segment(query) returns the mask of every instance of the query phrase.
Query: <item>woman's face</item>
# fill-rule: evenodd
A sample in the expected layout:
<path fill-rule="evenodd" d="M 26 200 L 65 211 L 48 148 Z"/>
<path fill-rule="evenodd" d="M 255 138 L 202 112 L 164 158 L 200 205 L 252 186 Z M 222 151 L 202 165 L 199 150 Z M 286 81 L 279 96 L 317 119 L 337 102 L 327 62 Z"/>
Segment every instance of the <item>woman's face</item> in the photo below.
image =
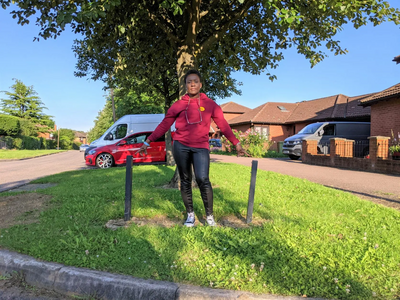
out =
<path fill-rule="evenodd" d="M 196 74 L 190 74 L 186 79 L 186 90 L 189 95 L 189 96 L 194 97 L 198 95 L 202 86 L 202 84 L 198 75 Z"/>

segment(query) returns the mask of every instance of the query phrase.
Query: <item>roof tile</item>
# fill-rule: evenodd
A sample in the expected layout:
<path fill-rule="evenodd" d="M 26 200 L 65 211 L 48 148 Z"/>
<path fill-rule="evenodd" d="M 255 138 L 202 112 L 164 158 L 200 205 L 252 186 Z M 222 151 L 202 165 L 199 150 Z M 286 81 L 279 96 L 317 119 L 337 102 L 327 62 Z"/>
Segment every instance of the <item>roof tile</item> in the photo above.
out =
<path fill-rule="evenodd" d="M 389 88 L 377 93 L 375 93 L 365 98 L 360 101 L 360 105 L 366 106 L 379 101 L 392 97 L 396 96 L 400 96 L 400 83 Z"/>
<path fill-rule="evenodd" d="M 234 102 L 231 101 L 226 103 L 220 105 L 220 106 L 225 113 L 245 113 L 252 110 L 250 108 L 243 106 Z"/>

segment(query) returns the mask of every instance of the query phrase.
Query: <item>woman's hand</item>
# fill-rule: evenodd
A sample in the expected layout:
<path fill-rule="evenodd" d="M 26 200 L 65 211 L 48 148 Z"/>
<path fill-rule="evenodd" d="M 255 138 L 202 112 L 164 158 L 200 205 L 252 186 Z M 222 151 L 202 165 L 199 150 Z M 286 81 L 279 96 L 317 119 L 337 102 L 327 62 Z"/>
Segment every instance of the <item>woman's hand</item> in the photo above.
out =
<path fill-rule="evenodd" d="M 143 156 L 145 153 L 147 156 L 147 148 L 148 146 L 144 144 L 139 148 L 139 150 L 134 153 L 136 154 L 140 154 L 138 155 Z"/>
<path fill-rule="evenodd" d="M 236 147 L 237 154 L 238 158 L 240 156 L 250 156 L 245 150 L 245 148 L 244 150 L 239 142 L 235 147 Z"/>

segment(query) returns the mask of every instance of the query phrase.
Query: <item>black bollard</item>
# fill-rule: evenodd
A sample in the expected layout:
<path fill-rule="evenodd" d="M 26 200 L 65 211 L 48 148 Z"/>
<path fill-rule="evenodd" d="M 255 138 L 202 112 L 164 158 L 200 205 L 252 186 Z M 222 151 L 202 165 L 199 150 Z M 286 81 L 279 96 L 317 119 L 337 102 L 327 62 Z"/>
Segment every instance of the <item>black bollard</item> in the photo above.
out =
<path fill-rule="evenodd" d="M 132 156 L 128 154 L 126 161 L 126 173 L 125 194 L 125 206 L 124 221 L 129 221 L 131 218 L 131 207 L 132 187 Z"/>
<path fill-rule="evenodd" d="M 252 219 L 252 218 L 254 203 L 255 188 L 256 180 L 257 168 L 258 162 L 257 160 L 253 160 L 252 163 L 251 176 L 251 180 L 250 185 L 248 202 L 247 217 L 247 224 L 251 223 Z"/>

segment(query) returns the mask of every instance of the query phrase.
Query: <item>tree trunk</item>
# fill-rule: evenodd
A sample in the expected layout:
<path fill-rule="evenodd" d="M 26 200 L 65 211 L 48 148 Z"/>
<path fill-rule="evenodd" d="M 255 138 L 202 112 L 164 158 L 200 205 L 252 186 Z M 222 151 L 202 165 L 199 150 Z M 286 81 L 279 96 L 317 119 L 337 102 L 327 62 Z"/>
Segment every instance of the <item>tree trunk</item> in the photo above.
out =
<path fill-rule="evenodd" d="M 165 136 L 166 150 L 166 165 L 169 166 L 175 166 L 176 163 L 175 162 L 173 155 L 172 148 L 172 144 L 171 129 L 170 129 L 166 132 Z"/>

